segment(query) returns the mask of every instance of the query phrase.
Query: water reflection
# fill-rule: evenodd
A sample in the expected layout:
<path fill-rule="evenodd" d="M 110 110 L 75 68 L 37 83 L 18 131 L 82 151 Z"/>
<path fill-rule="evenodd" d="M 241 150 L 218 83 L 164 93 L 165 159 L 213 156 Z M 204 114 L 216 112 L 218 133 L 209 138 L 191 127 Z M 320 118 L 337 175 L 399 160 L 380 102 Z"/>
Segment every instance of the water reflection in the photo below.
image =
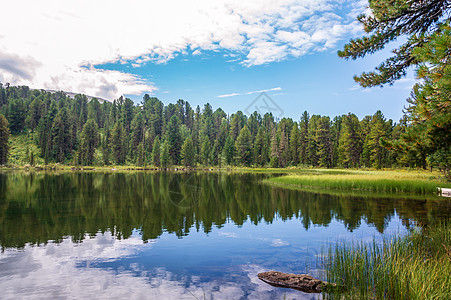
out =
<path fill-rule="evenodd" d="M 425 224 L 450 213 L 449 201 L 420 198 L 413 200 L 406 197 L 397 199 L 372 195 L 326 194 L 285 190 L 259 184 L 264 175 L 212 173 L 12 173 L 0 173 L 0 290 L 2 299 L 48 298 L 155 299 L 318 299 L 319 296 L 270 286 L 258 280 L 257 273 L 272 270 L 319 275 L 316 265 L 317 256 L 325 244 L 339 239 L 370 240 L 374 237 L 379 238 L 385 233 L 401 231 L 413 222 Z"/>
<path fill-rule="evenodd" d="M 213 227 L 221 227 L 229 221 L 240 226 L 248 221 L 256 225 L 262 222 L 271 223 L 275 220 L 298 219 L 307 231 L 312 225 L 328 226 L 334 219 L 341 221 L 349 231 L 355 230 L 364 221 L 383 233 L 395 211 L 407 227 L 412 221 L 427 225 L 432 219 L 449 216 L 451 209 L 449 201 L 404 198 L 400 199 L 342 195 L 333 195 L 287 190 L 259 184 L 262 175 L 243 174 L 205 173 L 21 173 L 0 173 L 0 243 L 3 248 L 19 248 L 28 243 L 35 244 L 45 243 L 49 240 L 60 241 L 69 235 L 74 242 L 82 241 L 87 234 L 94 236 L 99 232 L 111 231 L 116 238 L 129 238 L 134 230 L 138 229 L 144 241 L 155 239 L 167 232 L 180 237 L 186 236 L 193 230 L 209 233 Z"/>

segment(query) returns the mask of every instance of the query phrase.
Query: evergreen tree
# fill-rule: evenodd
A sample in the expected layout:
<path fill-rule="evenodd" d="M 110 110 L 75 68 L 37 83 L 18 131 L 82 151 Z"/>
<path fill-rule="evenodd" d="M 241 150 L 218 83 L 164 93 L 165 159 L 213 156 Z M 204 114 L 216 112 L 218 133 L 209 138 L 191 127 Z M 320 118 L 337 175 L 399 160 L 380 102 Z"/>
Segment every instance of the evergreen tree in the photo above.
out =
<path fill-rule="evenodd" d="M 66 108 L 62 108 L 57 114 L 53 122 L 51 133 L 52 145 L 52 156 L 57 162 L 64 163 L 65 160 L 72 151 L 70 124 L 68 122 L 68 117 Z"/>
<path fill-rule="evenodd" d="M 161 144 L 160 153 L 160 160 L 161 168 L 165 169 L 169 167 L 171 164 L 171 160 L 170 153 L 169 144 L 167 140 L 166 140 Z"/>
<path fill-rule="evenodd" d="M 213 146 L 210 152 L 210 156 L 209 158 L 210 164 L 215 165 L 215 166 L 219 164 L 220 152 L 219 145 L 219 141 L 216 139 L 214 142 Z"/>
<path fill-rule="evenodd" d="M 209 164 L 210 152 L 210 147 L 211 147 L 209 139 L 207 135 L 205 135 L 202 139 L 202 141 L 200 153 L 200 160 L 203 165 L 206 166 Z"/>
<path fill-rule="evenodd" d="M 158 136 L 154 139 L 153 148 L 151 158 L 151 162 L 153 166 L 159 167 L 161 166 L 160 157 L 160 147 L 161 149 L 160 140 Z"/>
<path fill-rule="evenodd" d="M 318 123 L 321 116 L 315 115 L 313 115 L 310 119 L 308 124 L 307 141 L 306 149 L 307 163 L 308 164 L 312 166 L 318 166 L 318 155 L 317 151 L 318 151 L 317 137 Z"/>
<path fill-rule="evenodd" d="M 182 144 L 182 142 L 179 129 L 180 123 L 179 118 L 175 115 L 173 115 L 170 119 L 166 132 L 170 155 L 172 163 L 176 165 L 179 164 L 180 158 L 180 152 Z"/>
<path fill-rule="evenodd" d="M 397 148 L 405 153 L 409 152 L 418 157 L 423 159 L 426 157 L 429 165 L 439 168 L 446 176 L 450 181 L 451 179 L 451 85 L 451 58 L 450 54 L 451 44 L 451 28 L 449 23 L 445 23 L 436 33 L 430 35 L 428 44 L 414 49 L 413 55 L 419 63 L 417 71 L 417 76 L 423 81 L 414 86 L 405 117 L 410 126 L 406 127 L 405 133 L 401 135 L 400 140 L 397 144 Z"/>
<path fill-rule="evenodd" d="M 230 125 L 230 135 L 233 140 L 236 140 L 242 128 L 242 116 L 241 118 L 242 113 L 241 112 L 237 112 L 237 113 L 233 115 Z"/>
<path fill-rule="evenodd" d="M 265 150 L 267 153 L 267 149 L 265 147 L 265 135 L 262 127 L 259 127 L 255 138 L 254 147 L 254 153 L 253 155 L 254 159 L 254 163 L 259 166 L 263 166 L 267 163 L 266 162 L 267 155 L 265 155 Z"/>
<path fill-rule="evenodd" d="M 322 167 L 330 168 L 332 163 L 332 149 L 330 131 L 330 117 L 321 117 L 318 121 L 315 139 L 317 150 L 316 154 L 317 156 L 319 166 Z"/>
<path fill-rule="evenodd" d="M 338 153 L 339 151 L 339 159 L 340 165 L 346 168 L 351 167 L 359 167 L 361 151 L 362 151 L 362 142 L 360 130 L 360 124 L 358 119 L 356 115 L 350 113 L 343 117 L 343 123 L 340 135 Z"/>
<path fill-rule="evenodd" d="M 124 127 L 123 127 L 121 122 L 117 122 L 114 126 L 111 132 L 109 143 L 111 151 L 113 161 L 117 164 L 123 164 L 125 163 L 126 155 L 125 132 Z"/>
<path fill-rule="evenodd" d="M 245 125 L 241 130 L 236 140 L 235 145 L 237 152 L 237 154 L 238 162 L 243 165 L 248 166 L 252 163 L 252 139 L 251 134 L 247 126 Z"/>
<path fill-rule="evenodd" d="M 222 161 L 227 165 L 232 165 L 234 161 L 235 151 L 235 146 L 233 140 L 229 135 L 226 139 L 225 144 L 223 148 L 222 155 L 223 159 Z"/>
<path fill-rule="evenodd" d="M 20 133 L 24 129 L 25 121 L 25 110 L 24 106 L 23 101 L 22 99 L 14 99 L 9 102 L 9 104 L 8 117 L 10 130 L 12 134 L 16 134 Z"/>
<path fill-rule="evenodd" d="M 8 120 L 1 114 L 0 115 L 0 165 L 4 165 L 7 163 L 9 150 L 9 142 L 10 132 L 8 124 Z"/>
<path fill-rule="evenodd" d="M 270 149 L 270 167 L 275 168 L 277 168 L 279 165 L 279 161 L 280 157 L 279 148 L 278 142 L 275 130 L 273 127 L 271 132 Z"/>
<path fill-rule="evenodd" d="M 80 148 L 81 164 L 86 165 L 92 165 L 94 160 L 94 154 L 99 142 L 98 126 L 94 119 L 89 119 L 84 125 L 81 134 L 81 144 Z"/>
<path fill-rule="evenodd" d="M 398 37 L 403 36 L 407 37 L 406 41 L 396 49 L 392 51 L 395 55 L 389 58 L 376 68 L 375 72 L 364 73 L 360 76 L 354 76 L 355 80 L 361 85 L 365 87 L 372 86 L 377 86 L 393 82 L 406 75 L 406 71 L 409 66 L 418 64 L 419 60 L 414 54 L 414 49 L 421 48 L 428 48 L 432 42 L 429 36 L 440 32 L 441 25 L 449 21 L 451 4 L 446 0 L 404 1 L 382 0 L 373 0 L 369 2 L 370 13 L 361 15 L 357 18 L 363 25 L 365 32 L 369 35 L 357 39 L 351 40 L 349 44 L 345 45 L 344 50 L 338 52 L 338 56 L 348 59 L 356 59 L 383 49 L 387 43 L 397 40 Z M 447 56 L 451 54 L 448 51 Z"/>
<path fill-rule="evenodd" d="M 195 154 L 193 142 L 191 137 L 190 136 L 185 139 L 185 140 L 182 146 L 181 152 L 181 156 L 182 164 L 187 167 L 194 167 L 195 165 Z"/>
<path fill-rule="evenodd" d="M 299 126 L 300 127 L 299 134 L 299 162 L 304 165 L 308 164 L 308 136 L 309 120 L 310 118 L 306 110 L 304 113 L 302 114 Z"/>
<path fill-rule="evenodd" d="M 110 163 L 110 149 L 109 145 L 110 135 L 109 127 L 107 126 L 106 125 L 105 132 L 105 133 L 102 139 L 101 148 L 103 159 L 103 164 L 105 165 L 109 165 Z"/>
<path fill-rule="evenodd" d="M 300 156 L 299 149 L 299 132 L 298 125 L 295 121 L 292 128 L 289 144 L 290 152 L 290 157 L 291 163 L 295 166 L 299 164 L 299 154 Z"/>
<path fill-rule="evenodd" d="M 289 151 L 287 135 L 283 129 L 282 130 L 279 134 L 280 134 L 279 151 L 278 150 L 279 156 L 279 167 L 286 167 L 288 163 L 289 159 L 289 155 L 290 153 Z"/>
<path fill-rule="evenodd" d="M 388 165 L 386 160 L 388 153 L 387 149 L 381 144 L 380 140 L 386 138 L 388 129 L 386 126 L 385 119 L 383 115 L 379 110 L 372 116 L 370 124 L 370 129 L 366 137 L 363 145 L 362 160 L 364 164 L 368 167 L 381 168 Z"/>
<path fill-rule="evenodd" d="M 130 153 L 130 158 L 133 162 L 134 161 L 136 157 L 140 156 L 144 150 L 143 148 L 139 149 L 138 148 L 142 143 L 144 139 L 144 119 L 143 115 L 141 111 L 139 111 L 134 117 L 131 123 L 131 129 L 130 148 L 129 155 Z"/>

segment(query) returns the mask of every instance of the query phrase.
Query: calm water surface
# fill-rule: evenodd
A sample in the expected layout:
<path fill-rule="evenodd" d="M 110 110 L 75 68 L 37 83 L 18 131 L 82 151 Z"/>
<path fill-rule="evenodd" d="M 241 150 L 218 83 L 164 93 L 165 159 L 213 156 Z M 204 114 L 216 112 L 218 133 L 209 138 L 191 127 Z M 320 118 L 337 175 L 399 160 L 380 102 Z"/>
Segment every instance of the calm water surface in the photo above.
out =
<path fill-rule="evenodd" d="M 316 265 L 318 256 L 327 244 L 342 240 L 369 241 L 387 234 L 405 232 L 416 224 L 426 225 L 432 221 L 449 215 L 451 211 L 449 202 L 435 199 L 365 195 L 327 194 L 285 190 L 261 184 L 261 180 L 268 175 L 210 173 L 18 173 L 0 173 L 0 299 L 46 298 L 119 299 L 318 299 L 321 295 L 307 294 L 292 290 L 272 287 L 258 280 L 257 273 L 270 270 L 298 273 L 309 273 L 318 277 L 322 276 Z"/>

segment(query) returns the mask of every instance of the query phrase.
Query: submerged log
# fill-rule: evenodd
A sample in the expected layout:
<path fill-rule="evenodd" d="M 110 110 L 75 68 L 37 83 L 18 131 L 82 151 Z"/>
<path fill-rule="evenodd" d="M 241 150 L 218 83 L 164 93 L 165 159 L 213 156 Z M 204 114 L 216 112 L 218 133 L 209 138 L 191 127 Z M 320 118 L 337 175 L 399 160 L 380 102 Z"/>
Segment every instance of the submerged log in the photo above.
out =
<path fill-rule="evenodd" d="M 291 274 L 274 271 L 267 271 L 269 272 L 264 272 L 257 275 L 259 279 L 271 285 L 278 287 L 292 288 L 308 293 L 321 293 L 327 287 L 328 283 L 315 278 L 309 275 L 303 274 Z"/>

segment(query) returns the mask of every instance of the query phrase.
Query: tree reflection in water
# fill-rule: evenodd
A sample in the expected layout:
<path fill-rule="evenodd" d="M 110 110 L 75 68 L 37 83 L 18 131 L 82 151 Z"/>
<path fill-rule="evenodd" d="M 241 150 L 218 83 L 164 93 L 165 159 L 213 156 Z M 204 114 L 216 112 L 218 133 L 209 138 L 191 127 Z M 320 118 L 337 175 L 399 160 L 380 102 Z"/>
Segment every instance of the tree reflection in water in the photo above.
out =
<path fill-rule="evenodd" d="M 138 172 L 122 173 L 80 172 L 44 173 L 6 172 L 0 174 L 0 244 L 3 248 L 22 248 L 26 243 L 39 244 L 51 241 L 59 242 L 69 235 L 75 243 L 82 241 L 87 234 L 93 236 L 100 232 L 110 231 L 118 238 L 129 238 L 135 229 L 139 230 L 144 241 L 157 238 L 164 232 L 172 233 L 181 238 L 189 234 L 191 230 L 211 232 L 213 226 L 221 227 L 229 221 L 239 226 L 249 221 L 256 225 L 261 222 L 271 223 L 276 218 L 280 220 L 298 219 L 307 231 L 312 225 L 327 226 L 334 219 L 341 221 L 350 232 L 358 228 L 363 220 L 382 233 L 395 213 L 403 220 L 405 227 L 411 226 L 412 222 L 426 225 L 434 219 L 448 216 L 451 211 L 450 202 L 433 199 L 401 197 L 394 198 L 372 194 L 365 195 L 333 194 L 290 190 L 264 185 L 259 182 L 267 175 L 214 173 L 201 172 L 195 173 Z"/>

